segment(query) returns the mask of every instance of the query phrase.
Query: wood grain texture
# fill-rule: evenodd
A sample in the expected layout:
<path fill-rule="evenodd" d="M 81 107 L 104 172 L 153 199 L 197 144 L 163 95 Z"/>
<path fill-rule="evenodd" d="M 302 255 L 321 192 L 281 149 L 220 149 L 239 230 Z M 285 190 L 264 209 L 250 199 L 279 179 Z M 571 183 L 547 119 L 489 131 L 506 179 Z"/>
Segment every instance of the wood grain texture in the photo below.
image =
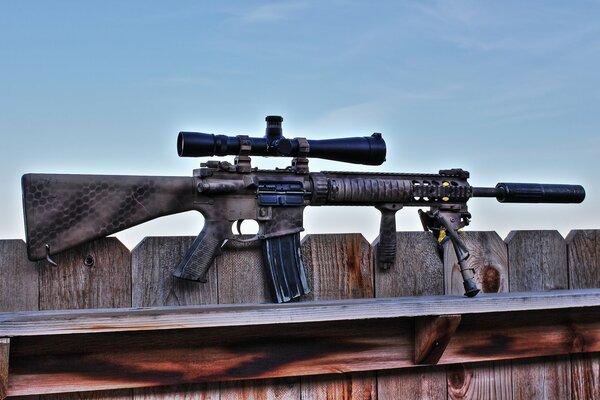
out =
<path fill-rule="evenodd" d="M 25 243 L 21 240 L 0 240 L 0 311 L 11 311 L 38 310 L 39 304 L 38 268 L 43 263 L 37 263 L 31 262 L 27 259 Z"/>
<path fill-rule="evenodd" d="M 38 263 L 32 262 L 27 259 L 26 248 L 25 242 L 21 240 L 0 240 L 0 311 L 8 312 L 11 311 L 35 311 L 39 309 L 39 268 L 45 264 L 45 261 Z M 28 396 L 27 398 L 19 397 L 11 397 L 11 400 L 37 400 L 40 396 Z"/>
<path fill-rule="evenodd" d="M 212 329 L 173 331 L 166 341 L 163 332 L 121 333 L 111 339 L 102 335 L 81 335 L 45 337 L 41 342 L 32 338 L 22 338 L 14 352 L 14 368 L 9 387 L 12 394 L 28 394 L 51 391 L 86 390 L 152 386 L 198 382 L 212 382 L 247 379 L 255 379 L 376 370 L 413 365 L 412 321 L 385 320 L 338 322 L 317 325 L 307 324 L 280 326 L 266 326 L 230 329 Z M 236 398 L 257 397 L 257 392 L 250 381 L 243 386 L 222 384 L 221 397 Z M 268 390 L 286 394 L 285 398 L 299 395 L 298 386 L 287 380 L 270 381 Z"/>
<path fill-rule="evenodd" d="M 338 234 L 334 235 L 307 235 L 302 242 L 302 252 L 308 276 L 312 286 L 312 292 L 303 300 L 328 300 L 362 298 L 372 298 L 374 294 L 373 258 L 371 246 L 361 234 Z M 376 378 L 374 372 L 364 374 L 353 374 L 312 377 L 304 377 L 301 381 L 301 398 L 306 399 L 376 399 Z"/>
<path fill-rule="evenodd" d="M 239 304 L 142 308 L 43 311 L 0 313 L 0 337 L 40 336 L 137 331 L 192 329 L 197 328 L 272 325 L 283 325 L 297 323 L 310 323 L 372 319 L 433 316 L 458 314 L 462 315 L 490 313 L 537 311 L 552 309 L 557 311 L 574 308 L 590 308 L 600 306 L 600 289 L 582 289 L 561 291 L 487 294 L 471 298 L 460 296 L 436 296 L 357 299 L 279 304 Z"/>
<path fill-rule="evenodd" d="M 512 389 L 513 399 L 567 399 L 571 398 L 571 368 L 569 355 L 556 357 L 539 358 L 528 360 L 512 360 L 512 367 L 513 387 Z"/>
<path fill-rule="evenodd" d="M 264 303 L 271 303 L 270 293 L 265 278 L 265 269 L 263 261 L 262 248 L 261 242 L 240 243 L 242 242 L 229 241 L 224 247 L 222 255 L 217 257 L 215 261 L 216 268 L 218 275 L 218 303 L 223 304 Z M 243 239 L 247 239 L 247 236 L 242 236 Z"/>
<path fill-rule="evenodd" d="M 396 236 L 396 264 L 387 271 L 375 270 L 375 291 L 377 297 L 439 295 L 444 293 L 444 273 L 442 261 L 439 256 L 437 242 L 429 232 L 398 232 Z M 378 399 L 385 399 L 397 398 L 400 392 L 405 399 L 446 399 L 446 372 L 444 367 L 433 368 L 405 371 L 378 373 Z"/>
<path fill-rule="evenodd" d="M 217 291 L 217 275 L 216 268 L 212 268 L 209 272 L 206 283 L 195 282 L 174 278 L 172 275 L 175 268 L 191 245 L 194 237 L 145 237 L 132 251 L 132 307 L 139 307 L 199 305 L 214 304 L 218 302 Z"/>
<path fill-rule="evenodd" d="M 509 290 L 508 259 L 507 247 L 503 240 L 498 236 L 496 232 L 462 232 L 460 235 L 470 252 L 470 256 L 467 262 L 468 266 L 475 269 L 475 280 L 482 293 L 494 293 L 505 292 Z M 445 277 L 445 294 L 461 295 L 464 294 L 463 281 L 460 272 L 455 253 L 450 241 L 446 240 L 443 244 L 443 253 Z"/>
<path fill-rule="evenodd" d="M 137 307 L 164 306 L 178 306 L 216 304 L 218 300 L 217 287 L 217 273 L 215 265 L 209 272 L 206 283 L 195 282 L 174 278 L 172 274 L 176 266 L 183 257 L 193 241 L 193 237 L 145 237 L 132 251 L 132 306 Z M 173 387 L 166 387 L 135 389 L 133 398 L 137 400 L 171 400 L 188 399 L 215 400 L 219 398 L 218 384 L 190 384 Z"/>
<path fill-rule="evenodd" d="M 222 304 L 261 303 L 270 303 L 271 299 L 266 280 L 266 274 L 263 259 L 261 242 L 242 243 L 233 241 L 229 241 L 224 247 L 223 254 L 215 260 L 218 276 L 218 302 Z M 276 379 L 263 381 L 259 384 L 251 381 L 231 382 L 220 383 L 220 398 L 235 400 L 252 400 L 269 399 L 275 397 L 281 399 L 300 399 L 300 383 L 298 378 L 290 379 Z M 248 237 L 242 235 L 243 239 Z"/>
<path fill-rule="evenodd" d="M 569 289 L 596 288 L 600 288 L 600 230 L 574 230 L 569 233 L 566 239 L 568 246 Z"/>
<path fill-rule="evenodd" d="M 22 337 L 11 338 L 11 377 L 9 381 L 9 393 L 14 394 L 152 386 L 245 379 L 254 379 L 366 371 L 414 367 L 414 321 L 410 318 L 377 319 L 315 323 L 287 324 L 178 330 Z M 449 364 L 600 351 L 600 322 L 597 317 L 600 307 L 593 308 L 463 315 L 461 323 L 440 360 L 439 364 Z M 431 386 L 431 382 L 423 382 L 419 391 Z"/>
<path fill-rule="evenodd" d="M 509 290 L 508 273 L 508 257 L 506 243 L 494 232 L 461 232 L 461 237 L 469 251 L 470 256 L 467 260 L 467 265 L 474 269 L 476 282 L 482 293 L 492 293 L 505 292 Z M 491 399 L 506 399 L 512 397 L 510 389 L 512 385 L 510 362 L 499 362 L 481 366 L 456 366 L 465 379 L 454 379 L 456 374 L 448 371 L 448 397 L 452 399 L 468 398 Z M 451 243 L 448 239 L 443 245 L 443 254 L 445 277 L 445 286 L 446 294 L 464 294 L 463 282 L 456 256 Z M 458 386 L 456 382 L 461 382 L 463 386 Z M 459 340 L 456 336 L 453 340 Z"/>
<path fill-rule="evenodd" d="M 442 355 L 459 325 L 461 320 L 461 315 L 445 315 L 447 316 L 424 317 L 415 318 L 415 364 L 436 364 Z"/>
<path fill-rule="evenodd" d="M 208 384 L 189 384 L 174 386 L 163 386 L 150 388 L 136 389 L 133 390 L 134 395 L 134 399 L 139 400 L 219 400 L 220 396 L 217 383 L 210 383 Z"/>
<path fill-rule="evenodd" d="M 108 390 L 104 391 L 87 392 L 71 393 L 67 393 L 69 394 L 62 393 L 45 395 L 40 397 L 45 400 L 129 400 L 132 398 L 130 390 Z M 30 398 L 29 396 L 22 398 L 29 400 Z M 13 400 L 12 396 L 9 400 Z"/>
<path fill-rule="evenodd" d="M 8 388 L 9 366 L 10 342 L 10 338 L 0 338 L 0 400 L 4 400 L 7 395 Z"/>
<path fill-rule="evenodd" d="M 505 240 L 508 248 L 510 271 L 510 291 L 530 291 L 568 289 L 567 243 L 557 231 L 512 231 Z M 570 388 L 570 360 L 568 356 L 533 360 L 515 360 L 512 364 L 512 385 L 513 399 L 565 399 L 571 397 Z"/>
<path fill-rule="evenodd" d="M 444 294 L 444 282 L 443 265 L 438 253 L 437 242 L 431 233 L 425 232 L 397 232 L 396 262 L 394 267 L 386 271 L 375 270 L 376 297 L 415 296 L 439 295 Z"/>
<path fill-rule="evenodd" d="M 505 383 L 511 382 L 511 370 L 503 363 L 480 363 L 475 367 L 471 367 L 464 364 L 457 364 L 448 367 L 448 398 L 453 399 L 475 400 L 484 399 L 512 399 L 511 387 Z"/>
<path fill-rule="evenodd" d="M 307 273 L 311 282 L 311 294 L 302 299 L 302 301 L 370 298 L 374 297 L 373 256 L 371 246 L 360 234 L 331 234 L 327 235 L 307 235 L 302 242 L 302 252 Z"/>
<path fill-rule="evenodd" d="M 40 310 L 73 309 L 106 308 L 131 307 L 131 255 L 128 249 L 116 238 L 105 238 L 90 242 L 54 256 L 53 259 L 58 263 L 57 267 L 46 265 L 40 268 L 40 277 L 39 286 L 40 290 L 39 301 Z M 115 392 L 99 392 L 80 394 L 76 393 L 62 394 L 58 396 L 40 396 L 41 400 L 72 400 L 79 399 L 100 400 L 116 398 L 125 399 L 132 399 L 131 390 Z"/>
<path fill-rule="evenodd" d="M 106 308 L 131 307 L 131 255 L 128 249 L 116 238 L 104 238 L 77 247 L 73 249 L 54 256 L 54 260 L 58 263 L 58 267 L 46 265 L 40 268 L 40 310 Z"/>
<path fill-rule="evenodd" d="M 570 232 L 566 239 L 568 246 L 569 284 L 571 289 L 588 288 L 600 288 L 600 230 L 575 230 Z M 573 399 L 585 399 L 600 398 L 600 354 L 584 354 L 582 355 L 572 355 L 571 360 L 571 390 Z"/>
<path fill-rule="evenodd" d="M 538 291 L 568 289 L 567 244 L 558 231 L 511 231 L 505 240 L 508 250 L 508 259 L 510 267 L 510 292 Z"/>

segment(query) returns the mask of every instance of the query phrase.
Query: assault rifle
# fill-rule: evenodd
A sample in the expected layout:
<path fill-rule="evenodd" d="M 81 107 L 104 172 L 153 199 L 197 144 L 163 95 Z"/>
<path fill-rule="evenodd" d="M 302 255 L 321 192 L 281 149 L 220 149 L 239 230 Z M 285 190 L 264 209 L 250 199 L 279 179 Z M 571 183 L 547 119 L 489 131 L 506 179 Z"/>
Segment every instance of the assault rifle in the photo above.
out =
<path fill-rule="evenodd" d="M 274 302 L 287 302 L 310 291 L 300 250 L 299 232 L 303 231 L 303 211 L 306 206 L 375 206 L 381 213 L 380 234 L 375 253 L 376 265 L 382 269 L 392 268 L 396 258 L 396 212 L 405 206 L 428 207 L 426 211 L 418 210 L 424 229 L 436 233 L 445 233 L 452 241 L 463 278 L 466 297 L 475 296 L 479 291 L 474 280 L 474 272 L 466 264 L 469 252 L 457 231 L 470 223 L 467 201 L 474 197 L 493 197 L 504 203 L 579 203 L 585 199 L 583 186 L 527 183 L 500 183 L 492 188 L 473 187 L 468 182 L 469 172 L 459 169 L 440 170 L 438 174 L 345 172 L 308 172 L 308 158 L 312 157 L 379 166 L 385 161 L 386 145 L 380 133 L 367 137 L 324 140 L 288 139 L 282 135 L 282 117 L 268 115 L 265 137 L 229 136 L 200 133 L 180 132 L 177 142 L 177 150 L 180 157 L 194 157 L 236 155 L 234 163 L 207 161 L 189 177 L 75 175 L 51 174 L 27 174 L 22 177 L 24 210 L 28 257 L 32 260 L 50 259 L 52 255 L 85 242 L 112 234 L 155 218 L 192 210 L 199 211 L 205 218 L 204 227 L 174 271 L 174 277 L 203 282 L 212 263 L 226 240 L 260 240 Z M 285 169 L 262 170 L 251 167 L 250 155 L 293 157 L 291 166 Z M 251 239 L 241 239 L 232 233 L 232 225 L 248 219 L 257 220 L 259 232 Z"/>

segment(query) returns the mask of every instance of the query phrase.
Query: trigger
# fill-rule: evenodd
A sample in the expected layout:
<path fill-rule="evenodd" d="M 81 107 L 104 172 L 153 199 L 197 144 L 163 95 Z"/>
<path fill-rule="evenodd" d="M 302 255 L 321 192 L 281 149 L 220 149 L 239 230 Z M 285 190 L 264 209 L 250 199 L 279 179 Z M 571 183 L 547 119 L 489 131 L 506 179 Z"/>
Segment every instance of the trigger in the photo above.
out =
<path fill-rule="evenodd" d="M 244 220 L 238 220 L 236 224 L 236 229 L 239 235 L 242 235 L 241 230 L 241 226 Z"/>

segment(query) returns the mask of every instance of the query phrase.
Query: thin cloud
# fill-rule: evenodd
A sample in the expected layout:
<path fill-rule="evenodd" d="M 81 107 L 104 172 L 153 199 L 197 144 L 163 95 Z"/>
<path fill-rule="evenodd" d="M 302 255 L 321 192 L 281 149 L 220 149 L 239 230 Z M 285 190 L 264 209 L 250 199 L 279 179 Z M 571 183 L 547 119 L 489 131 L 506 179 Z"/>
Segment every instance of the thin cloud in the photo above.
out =
<path fill-rule="evenodd" d="M 275 22 L 290 19 L 294 17 L 296 13 L 308 7 L 307 2 L 285 2 L 287 3 L 273 2 L 275 3 L 264 4 L 240 13 L 238 16 L 243 22 L 250 23 L 258 23 Z"/>

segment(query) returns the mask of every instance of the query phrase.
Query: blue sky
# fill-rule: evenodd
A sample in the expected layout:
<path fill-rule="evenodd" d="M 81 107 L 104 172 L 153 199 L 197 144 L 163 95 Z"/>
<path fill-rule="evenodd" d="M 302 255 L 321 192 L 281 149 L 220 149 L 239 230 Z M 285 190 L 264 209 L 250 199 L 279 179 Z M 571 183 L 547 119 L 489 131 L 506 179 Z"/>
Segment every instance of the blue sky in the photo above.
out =
<path fill-rule="evenodd" d="M 178 158 L 175 151 L 176 132 L 183 130 L 262 136 L 265 114 L 283 114 L 285 135 L 318 138 L 367 135 L 381 131 L 388 145 L 388 160 L 383 167 L 364 167 L 325 161 L 311 161 L 312 170 L 350 170 L 410 172 L 437 172 L 440 168 L 462 167 L 472 172 L 471 184 L 490 187 L 499 181 L 530 181 L 584 184 L 589 195 L 582 205 L 518 206 L 475 199 L 469 203 L 474 217 L 471 230 L 497 230 L 503 237 L 512 229 L 557 229 L 565 236 L 573 228 L 600 228 L 600 218 L 594 206 L 600 201 L 597 158 L 600 146 L 600 1 L 406 1 L 402 2 L 316 1 L 263 2 L 141 1 L 0 1 L 0 164 L 3 189 L 0 193 L 0 238 L 23 238 L 20 175 L 28 172 L 171 175 L 190 175 L 200 160 Z M 379 214 L 375 209 L 325 208 L 306 210 L 307 232 L 362 232 L 370 241 L 377 235 Z M 200 231 L 203 219 L 192 213 L 157 220 L 117 235 L 131 248 L 145 235 L 195 235 Z M 398 216 L 399 230 L 420 230 L 415 209 L 404 209 Z M 254 160 L 254 164 L 264 167 L 284 166 L 286 160 Z"/>

